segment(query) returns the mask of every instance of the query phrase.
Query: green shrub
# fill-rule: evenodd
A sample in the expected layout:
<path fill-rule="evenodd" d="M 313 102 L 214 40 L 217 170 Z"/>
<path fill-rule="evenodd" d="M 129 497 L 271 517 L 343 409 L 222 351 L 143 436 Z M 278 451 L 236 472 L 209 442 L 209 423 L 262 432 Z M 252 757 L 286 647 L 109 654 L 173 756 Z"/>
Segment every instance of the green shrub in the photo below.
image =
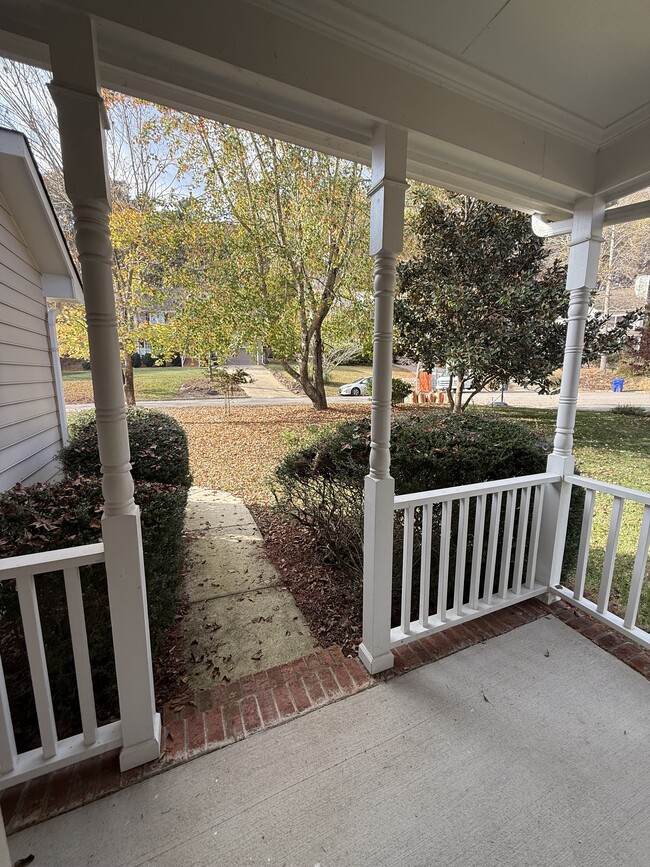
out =
<path fill-rule="evenodd" d="M 645 407 L 634 405 L 619 405 L 610 409 L 611 413 L 628 416 L 646 417 L 648 414 Z"/>
<path fill-rule="evenodd" d="M 101 485 L 99 479 L 75 478 L 52 484 L 39 484 L 24 488 L 18 486 L 0 496 L 0 558 L 99 542 L 101 538 Z M 185 487 L 136 480 L 136 501 L 141 505 L 143 549 L 146 577 L 152 652 L 154 657 L 160 653 L 177 610 L 177 596 L 182 559 L 182 533 L 187 491 Z M 77 693 L 62 573 L 45 573 L 36 579 L 38 601 L 59 736 L 64 737 L 79 730 Z M 0 584 L 0 652 L 3 658 L 12 714 L 21 750 L 38 744 L 32 693 L 16 591 L 12 580 Z M 103 564 L 81 568 L 83 600 L 99 722 L 105 722 L 119 715 L 114 669 L 106 579 Z"/>
<path fill-rule="evenodd" d="M 127 414 L 133 478 L 140 480 L 189 487 L 191 483 L 189 467 L 189 453 L 186 434 L 181 425 L 170 416 L 162 412 L 138 408 L 129 408 Z M 100 468 L 95 413 L 93 409 L 76 414 L 69 422 L 69 442 L 60 455 L 62 466 L 67 476 L 99 476 Z"/>
<path fill-rule="evenodd" d="M 392 377 L 391 402 L 394 405 L 403 403 L 405 398 L 412 392 L 412 386 L 406 380 L 400 377 Z M 372 379 L 370 379 L 367 384 L 366 389 L 366 394 L 370 396 L 372 395 Z"/>
<path fill-rule="evenodd" d="M 527 427 L 484 413 L 467 413 L 460 417 L 444 412 L 402 413 L 394 419 L 392 427 L 391 469 L 398 495 L 544 472 L 549 446 Z M 277 505 L 284 514 L 312 528 L 321 555 L 326 562 L 334 563 L 357 587 L 361 587 L 363 559 L 363 488 L 369 460 L 370 428 L 368 418 L 344 423 L 326 431 L 301 448 L 287 455 L 275 471 L 272 486 Z M 582 492 L 577 491 L 567 539 L 566 568 L 574 562 L 577 550 Z M 439 554 L 440 506 L 433 510 L 433 543 L 432 598 L 437 590 L 437 559 Z M 394 576 L 401 574 L 402 512 L 396 512 Z M 414 550 L 414 606 L 417 601 L 419 574 L 420 517 L 418 512 Z M 450 560 L 454 564 L 458 513 L 453 509 Z M 467 553 L 466 592 L 469 580 L 473 539 L 470 528 Z M 472 500 L 469 527 L 473 528 L 474 506 Z M 395 581 L 397 609 L 400 582 Z M 505 496 L 500 521 L 502 537 Z"/>

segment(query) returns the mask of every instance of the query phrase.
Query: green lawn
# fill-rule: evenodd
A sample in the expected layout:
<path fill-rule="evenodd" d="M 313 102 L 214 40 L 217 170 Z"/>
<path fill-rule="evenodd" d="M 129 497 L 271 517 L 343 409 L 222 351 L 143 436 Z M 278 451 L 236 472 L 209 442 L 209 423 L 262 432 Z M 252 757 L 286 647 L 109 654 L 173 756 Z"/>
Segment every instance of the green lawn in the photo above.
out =
<path fill-rule="evenodd" d="M 614 413 L 581 411 L 577 413 L 575 444 L 577 466 L 581 474 L 602 481 L 644 491 L 650 490 L 650 418 L 618 415 Z M 611 610 L 622 616 L 624 612 L 639 535 L 643 506 L 627 501 L 624 510 L 610 604 Z M 597 597 L 609 527 L 612 498 L 604 495 L 597 495 L 586 584 L 588 595 L 593 599 Z M 555 423 L 555 411 L 510 408 L 503 413 L 528 424 L 548 436 L 552 435 Z M 648 569 L 639 611 L 638 625 L 650 632 L 650 569 Z"/>
<path fill-rule="evenodd" d="M 205 371 L 195 368 L 166 367 L 134 368 L 134 381 L 136 400 L 165 400 L 173 398 L 182 384 L 187 380 L 199 378 L 205 375 Z M 91 398 L 91 376 L 90 371 L 63 373 L 64 394 L 67 403 L 78 403 L 89 402 Z"/>
<path fill-rule="evenodd" d="M 372 367 L 369 365 L 341 365 L 332 372 L 329 380 L 326 384 L 326 395 L 331 396 L 338 395 L 339 388 L 344 385 L 352 382 L 372 375 Z M 405 377 L 411 380 L 414 375 L 400 367 L 393 367 L 393 375 L 396 377 Z M 283 373 L 282 365 L 273 362 L 267 365 L 270 369 Z"/>

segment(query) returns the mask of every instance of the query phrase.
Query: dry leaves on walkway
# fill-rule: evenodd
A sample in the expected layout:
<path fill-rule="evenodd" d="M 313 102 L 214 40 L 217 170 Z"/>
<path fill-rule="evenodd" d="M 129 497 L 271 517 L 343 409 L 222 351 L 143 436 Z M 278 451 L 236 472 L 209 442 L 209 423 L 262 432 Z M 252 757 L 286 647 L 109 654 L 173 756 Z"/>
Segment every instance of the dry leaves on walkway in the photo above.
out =
<path fill-rule="evenodd" d="M 247 503 L 268 503 L 272 500 L 267 478 L 291 445 L 287 434 L 300 434 L 310 425 L 326 425 L 365 415 L 369 412 L 369 405 L 350 404 L 336 407 L 324 412 L 316 412 L 309 405 L 289 406 L 234 406 L 226 417 L 222 407 L 177 407 L 164 409 L 182 424 L 188 435 L 191 467 L 195 485 L 223 490 L 240 497 Z"/>

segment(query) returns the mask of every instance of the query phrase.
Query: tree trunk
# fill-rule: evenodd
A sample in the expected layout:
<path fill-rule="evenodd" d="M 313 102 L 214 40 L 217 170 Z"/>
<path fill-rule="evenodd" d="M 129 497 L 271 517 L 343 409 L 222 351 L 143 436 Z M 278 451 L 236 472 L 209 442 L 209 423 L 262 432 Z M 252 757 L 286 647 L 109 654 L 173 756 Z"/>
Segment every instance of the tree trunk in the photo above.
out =
<path fill-rule="evenodd" d="M 323 363 L 324 350 L 321 331 L 320 327 L 317 327 L 314 334 L 313 383 L 317 399 L 314 403 L 314 408 L 318 410 L 327 410 L 327 402 L 325 389 Z"/>
<path fill-rule="evenodd" d="M 454 414 L 461 414 L 464 408 L 462 399 L 463 395 L 463 391 L 464 381 L 463 377 L 459 372 L 458 376 L 458 380 L 456 388 L 456 392 L 454 404 Z"/>
<path fill-rule="evenodd" d="M 605 286 L 603 312 L 605 315 L 609 316 L 611 298 L 612 278 L 612 272 L 615 248 L 615 231 L 613 226 L 611 229 L 608 263 L 609 264 L 606 283 Z M 600 370 L 607 370 L 608 355 L 603 353 L 600 358 Z"/>
<path fill-rule="evenodd" d="M 309 375 L 309 350 L 310 346 L 306 341 L 305 343 L 300 361 L 300 370 L 296 371 L 286 359 L 279 359 L 286 373 L 299 383 L 306 395 L 313 404 L 314 409 L 321 411 L 328 410 L 323 377 L 323 362 L 322 339 L 318 330 L 318 337 L 315 341 L 314 374 L 314 383 Z M 320 347 L 320 360 L 319 357 L 319 345 Z"/>
<path fill-rule="evenodd" d="M 125 398 L 127 406 L 135 406 L 136 402 L 134 388 L 134 378 L 132 356 L 130 352 L 126 351 L 124 353 L 124 388 Z"/>

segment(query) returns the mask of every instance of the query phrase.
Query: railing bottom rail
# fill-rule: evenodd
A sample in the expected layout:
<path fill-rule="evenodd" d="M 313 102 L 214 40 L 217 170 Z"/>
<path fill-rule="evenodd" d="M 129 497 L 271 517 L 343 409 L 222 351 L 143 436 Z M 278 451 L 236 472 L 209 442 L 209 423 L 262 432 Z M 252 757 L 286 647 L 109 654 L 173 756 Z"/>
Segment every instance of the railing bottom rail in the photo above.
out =
<path fill-rule="evenodd" d="M 463 606 L 461 615 L 452 609 L 448 610 L 443 621 L 438 615 L 432 615 L 425 624 L 420 621 L 413 621 L 410 625 L 410 629 L 405 632 L 401 626 L 391 628 L 390 643 L 391 648 L 406 644 L 410 642 L 461 624 L 513 605 L 520 602 L 543 595 L 548 593 L 548 586 L 537 583 L 531 588 L 515 593 L 509 590 L 504 598 L 493 597 L 489 604 L 479 602 L 477 608 L 472 608 L 467 605 Z"/>
<path fill-rule="evenodd" d="M 623 618 L 609 611 L 602 613 L 598 610 L 598 605 L 585 597 L 576 600 L 574 591 L 561 585 L 551 587 L 550 592 L 557 595 L 562 599 L 618 632 L 625 637 L 650 650 L 650 633 L 636 626 L 627 627 Z"/>
<path fill-rule="evenodd" d="M 13 770 L 0 775 L 0 791 L 50 772 L 121 747 L 122 743 L 121 722 L 116 721 L 97 728 L 97 741 L 91 745 L 85 744 L 83 733 L 57 741 L 57 754 L 49 759 L 44 759 L 42 749 L 37 748 L 16 756 Z"/>

